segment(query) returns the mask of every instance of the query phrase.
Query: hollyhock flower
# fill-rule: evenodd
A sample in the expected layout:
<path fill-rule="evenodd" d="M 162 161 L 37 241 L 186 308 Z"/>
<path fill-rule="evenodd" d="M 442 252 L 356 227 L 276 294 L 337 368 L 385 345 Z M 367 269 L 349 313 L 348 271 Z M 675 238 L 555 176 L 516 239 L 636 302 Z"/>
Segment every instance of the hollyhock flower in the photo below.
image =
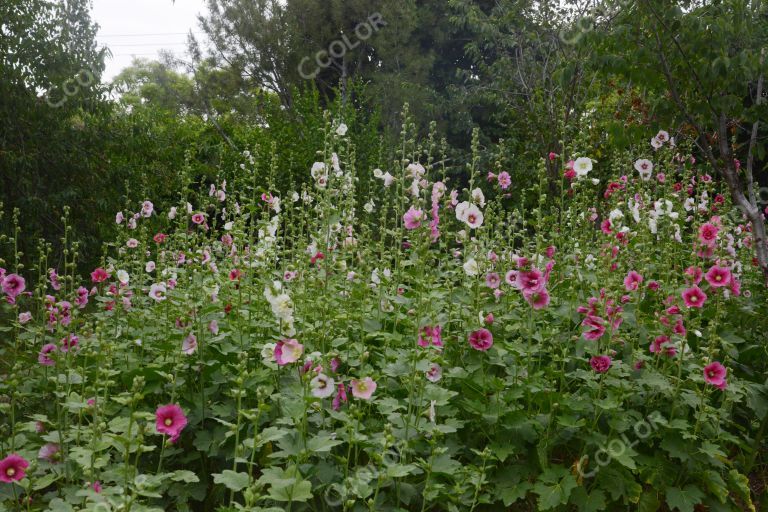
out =
<path fill-rule="evenodd" d="M 550 302 L 550 297 L 549 292 L 545 289 L 538 290 L 540 291 L 523 290 L 523 297 L 533 308 L 537 310 L 544 309 L 549 306 Z"/>
<path fill-rule="evenodd" d="M 600 355 L 598 356 L 593 356 L 590 360 L 590 365 L 595 372 L 600 373 L 606 373 L 612 365 L 612 360 L 610 356 L 604 355 Z"/>
<path fill-rule="evenodd" d="M 652 147 L 655 149 L 659 149 L 663 146 L 663 142 L 657 137 L 653 137 L 650 142 Z"/>
<path fill-rule="evenodd" d="M 61 289 L 61 285 L 59 281 L 59 277 L 56 272 L 55 269 L 49 269 L 49 278 L 51 286 L 54 290 L 58 291 Z"/>
<path fill-rule="evenodd" d="M 511 184 L 511 178 L 508 172 L 504 171 L 502 171 L 498 176 L 498 183 L 501 189 L 503 190 L 507 190 Z"/>
<path fill-rule="evenodd" d="M 50 462 L 55 462 L 58 457 L 60 450 L 60 445 L 53 443 L 47 443 L 41 447 L 38 453 L 38 459 L 44 460 Z"/>
<path fill-rule="evenodd" d="M 607 235 L 612 233 L 612 224 L 610 220 L 611 219 L 606 219 L 601 222 L 601 231 L 605 234 Z"/>
<path fill-rule="evenodd" d="M 335 383 L 333 378 L 327 376 L 322 373 L 318 373 L 310 382 L 311 390 L 312 395 L 319 398 L 325 398 L 330 396 L 335 391 Z"/>
<path fill-rule="evenodd" d="M 528 271 L 520 272 L 518 276 L 518 280 L 520 284 L 520 288 L 525 292 L 539 292 L 545 288 L 546 284 L 546 280 L 541 271 L 534 267 Z"/>
<path fill-rule="evenodd" d="M 467 275 L 471 277 L 476 276 L 479 272 L 479 266 L 477 262 L 474 258 L 470 258 L 462 266 L 464 271 Z"/>
<path fill-rule="evenodd" d="M 577 177 L 576 171 L 575 171 L 571 168 L 566 168 L 563 173 L 563 177 L 568 180 L 571 181 Z"/>
<path fill-rule="evenodd" d="M 635 170 L 640 174 L 641 179 L 645 181 L 650 179 L 653 168 L 653 164 L 650 160 L 644 159 L 639 159 L 635 161 L 634 166 Z"/>
<path fill-rule="evenodd" d="M 141 215 L 147 218 L 151 216 L 154 210 L 154 206 L 152 202 L 148 201 L 144 201 L 142 205 Z"/>
<path fill-rule="evenodd" d="M 437 326 L 424 326 L 420 331 L 417 344 L 422 347 L 427 347 L 431 344 L 442 349 L 443 345 L 441 336 L 442 328 L 438 324 Z"/>
<path fill-rule="evenodd" d="M 505 275 L 505 282 L 509 285 L 516 289 L 520 289 L 519 279 L 518 281 L 519 274 L 517 270 L 509 270 Z"/>
<path fill-rule="evenodd" d="M 600 317 L 588 314 L 582 322 L 582 325 L 588 329 L 581 334 L 585 340 L 592 341 L 597 340 L 603 336 L 606 330 L 606 323 L 604 319 Z"/>
<path fill-rule="evenodd" d="M 92 282 L 96 283 L 100 283 L 104 281 L 109 278 L 109 275 L 104 268 L 99 267 L 94 270 L 91 274 Z"/>
<path fill-rule="evenodd" d="M 559 155 L 553 152 L 550 152 L 548 156 L 550 161 L 554 161 L 557 157 Z"/>
<path fill-rule="evenodd" d="M 352 379 L 350 384 L 351 384 L 352 395 L 356 398 L 361 399 L 370 400 L 377 387 L 376 383 L 371 377 L 366 377 L 360 380 Z"/>
<path fill-rule="evenodd" d="M 719 362 L 715 361 L 704 367 L 703 371 L 705 382 L 714 386 L 722 390 L 727 387 L 726 376 L 727 378 L 727 369 Z"/>
<path fill-rule="evenodd" d="M 92 489 L 98 494 L 102 492 L 102 484 L 97 479 L 92 485 Z"/>
<path fill-rule="evenodd" d="M 277 343 L 274 350 L 274 360 L 281 366 L 296 362 L 302 355 L 304 351 L 304 346 L 295 339 L 285 339 Z"/>
<path fill-rule="evenodd" d="M 659 290 L 660 286 L 660 285 L 657 281 L 653 280 L 651 281 L 649 281 L 647 285 L 647 288 L 653 291 L 655 291 Z"/>
<path fill-rule="evenodd" d="M 593 168 L 593 162 L 590 158 L 584 157 L 580 157 L 575 160 L 573 166 L 574 170 L 579 177 L 583 177 L 587 175 Z"/>
<path fill-rule="evenodd" d="M 499 274 L 495 272 L 491 272 L 486 275 L 486 286 L 492 289 L 495 289 L 499 287 L 501 280 Z"/>
<path fill-rule="evenodd" d="M 699 284 L 703 277 L 703 272 L 699 267 L 691 266 L 684 271 L 685 275 L 691 278 L 694 284 Z"/>
<path fill-rule="evenodd" d="M 193 354 L 197 349 L 198 344 L 196 337 L 193 333 L 190 333 L 184 340 L 182 344 L 182 352 L 187 355 Z"/>
<path fill-rule="evenodd" d="M 663 173 L 658 173 L 656 177 L 658 182 L 662 184 L 665 183 L 666 179 L 666 175 Z"/>
<path fill-rule="evenodd" d="M 71 333 L 66 336 L 60 340 L 61 346 L 61 351 L 66 352 L 77 347 L 79 343 L 79 337 Z"/>
<path fill-rule="evenodd" d="M 698 286 L 694 286 L 687 289 L 682 292 L 682 297 L 685 303 L 688 308 L 701 308 L 706 300 L 707 296 Z"/>
<path fill-rule="evenodd" d="M 205 221 L 205 217 L 204 214 L 200 213 L 195 213 L 197 214 L 192 215 L 191 219 L 193 223 L 197 225 L 201 225 Z"/>
<path fill-rule="evenodd" d="M 215 336 L 218 335 L 219 331 L 219 326 L 217 320 L 213 319 L 215 320 L 211 320 L 208 326 L 209 331 Z"/>
<path fill-rule="evenodd" d="M 442 369 L 440 365 L 436 363 L 432 363 L 429 370 L 425 372 L 426 379 L 433 383 L 439 381 L 442 377 Z"/>
<path fill-rule="evenodd" d="M 156 267 L 156 265 L 154 261 L 148 261 L 145 266 L 145 271 L 148 273 L 150 273 L 154 271 Z"/>
<path fill-rule="evenodd" d="M 332 402 L 332 406 L 334 410 L 339 410 L 342 402 L 347 403 L 348 399 L 346 391 L 346 386 L 342 383 L 338 383 L 337 388 L 337 393 Z"/>
<path fill-rule="evenodd" d="M 698 233 L 698 237 L 701 243 L 706 246 L 710 247 L 714 246 L 717 240 L 719 230 L 718 227 L 713 224 L 708 222 L 700 226 Z"/>
<path fill-rule="evenodd" d="M 668 336 L 664 335 L 658 335 L 651 344 L 649 348 L 650 352 L 654 354 L 661 354 L 664 349 L 665 345 L 670 344 L 670 340 Z"/>
<path fill-rule="evenodd" d="M 166 299 L 166 283 L 157 283 L 151 285 L 149 293 L 149 297 L 153 299 L 158 302 L 162 301 Z"/>
<path fill-rule="evenodd" d="M 497 175 L 492 172 L 488 172 L 487 177 L 487 181 L 490 183 L 496 180 L 497 179 Z"/>
<path fill-rule="evenodd" d="M 18 319 L 19 323 L 23 325 L 27 323 L 32 320 L 32 316 L 31 312 L 27 311 L 28 312 L 23 312 L 19 314 Z"/>
<path fill-rule="evenodd" d="M 22 457 L 14 453 L 9 455 L 0 461 L 0 482 L 10 483 L 21 480 L 26 476 L 25 471 L 29 467 L 29 462 Z"/>
<path fill-rule="evenodd" d="M 2 279 L 2 289 L 5 294 L 12 299 L 14 299 L 26 289 L 25 279 L 17 274 L 9 274 Z"/>
<path fill-rule="evenodd" d="M 238 280 L 242 277 L 242 273 L 243 272 L 238 269 L 234 269 L 230 271 L 229 276 L 229 280 L 232 281 Z"/>
<path fill-rule="evenodd" d="M 710 270 L 706 273 L 705 278 L 711 286 L 716 288 L 725 286 L 729 285 L 731 278 L 731 273 L 729 269 L 715 265 L 710 268 Z"/>
<path fill-rule="evenodd" d="M 492 347 L 493 343 L 493 334 L 488 330 L 484 328 L 472 332 L 469 336 L 469 344 L 475 349 L 479 351 L 486 351 Z"/>
<path fill-rule="evenodd" d="M 123 212 L 117 212 L 115 219 L 116 224 L 121 224 L 124 220 L 124 216 Z"/>
<path fill-rule="evenodd" d="M 739 296 L 741 293 L 741 284 L 739 280 L 735 276 L 731 275 L 729 286 L 731 293 L 735 296 Z M 748 299 L 751 294 L 750 290 L 746 290 L 744 294 Z"/>
<path fill-rule="evenodd" d="M 289 282 L 296 278 L 298 272 L 294 271 L 285 271 L 283 277 L 284 281 Z"/>
<path fill-rule="evenodd" d="M 187 426 L 187 419 L 183 412 L 182 408 L 176 404 L 163 405 L 156 410 L 156 428 L 157 432 L 165 435 L 169 435 L 172 443 L 175 443 L 178 439 L 182 430 Z"/>
<path fill-rule="evenodd" d="M 119 270 L 116 272 L 116 276 L 119 282 L 123 285 L 127 285 L 130 281 L 130 277 L 128 273 L 124 270 Z"/>
<path fill-rule="evenodd" d="M 638 290 L 639 286 L 643 281 L 643 276 L 632 269 L 624 279 L 624 286 L 627 291 L 634 291 Z"/>
<path fill-rule="evenodd" d="M 494 323 L 495 318 L 493 314 L 494 313 L 489 313 L 489 314 L 485 316 L 482 320 L 485 324 L 490 326 L 491 325 Z"/>
<path fill-rule="evenodd" d="M 484 219 L 483 213 L 477 205 L 469 203 L 465 201 L 456 206 L 456 211 L 457 219 L 463 222 L 472 229 L 482 226 Z"/>
<path fill-rule="evenodd" d="M 44 345 L 38 355 L 38 363 L 45 366 L 55 366 L 55 361 L 50 358 L 49 354 L 58 350 L 58 348 L 54 343 L 50 343 Z"/>
<path fill-rule="evenodd" d="M 682 318 L 678 318 L 672 330 L 673 333 L 683 337 L 685 337 L 687 333 L 687 331 L 684 325 Z"/>
<path fill-rule="evenodd" d="M 167 238 L 167 235 L 163 233 L 158 233 L 154 235 L 153 240 L 155 243 L 160 244 L 164 243 Z"/>
<path fill-rule="evenodd" d="M 318 251 L 310 258 L 310 262 L 313 266 L 317 261 L 322 260 L 326 257 L 325 256 L 323 252 Z"/>
<path fill-rule="evenodd" d="M 417 229 L 421 224 L 424 217 L 424 212 L 411 206 L 407 212 L 403 216 L 404 227 L 409 230 Z"/>
<path fill-rule="evenodd" d="M 138 247 L 139 243 L 137 239 L 133 238 L 131 238 L 127 240 L 126 245 L 129 248 L 134 248 Z"/>

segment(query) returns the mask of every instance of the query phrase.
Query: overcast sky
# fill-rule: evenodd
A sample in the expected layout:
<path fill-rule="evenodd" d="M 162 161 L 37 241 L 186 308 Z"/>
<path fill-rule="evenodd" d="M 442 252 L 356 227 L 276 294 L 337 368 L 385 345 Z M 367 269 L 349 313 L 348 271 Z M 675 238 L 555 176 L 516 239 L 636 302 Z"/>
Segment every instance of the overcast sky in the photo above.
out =
<path fill-rule="evenodd" d="M 97 38 L 99 45 L 106 45 L 111 49 L 113 56 L 107 59 L 103 81 L 109 81 L 124 68 L 131 64 L 133 55 L 147 59 L 157 58 L 159 50 L 166 49 L 174 52 L 180 57 L 184 57 L 187 34 L 191 29 L 196 33 L 200 31 L 196 19 L 197 14 L 206 12 L 204 0 L 176 0 L 175 4 L 170 0 L 93 0 L 92 18 L 100 26 Z"/>

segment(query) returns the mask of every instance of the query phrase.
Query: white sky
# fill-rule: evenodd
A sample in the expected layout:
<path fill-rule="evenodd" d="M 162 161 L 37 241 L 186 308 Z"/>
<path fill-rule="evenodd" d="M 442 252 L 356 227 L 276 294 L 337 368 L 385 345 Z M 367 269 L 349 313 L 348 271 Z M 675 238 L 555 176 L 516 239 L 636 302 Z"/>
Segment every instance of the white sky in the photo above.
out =
<path fill-rule="evenodd" d="M 187 34 L 191 29 L 200 39 L 201 35 L 196 19 L 197 14 L 206 12 L 204 0 L 176 0 L 174 5 L 173 0 L 93 0 L 92 18 L 99 26 L 97 41 L 100 46 L 104 45 L 111 49 L 113 56 L 106 59 L 106 67 L 103 79 L 106 83 L 132 62 L 132 55 L 143 58 L 153 59 L 158 57 L 158 51 L 162 49 L 170 50 L 180 57 L 185 56 Z"/>

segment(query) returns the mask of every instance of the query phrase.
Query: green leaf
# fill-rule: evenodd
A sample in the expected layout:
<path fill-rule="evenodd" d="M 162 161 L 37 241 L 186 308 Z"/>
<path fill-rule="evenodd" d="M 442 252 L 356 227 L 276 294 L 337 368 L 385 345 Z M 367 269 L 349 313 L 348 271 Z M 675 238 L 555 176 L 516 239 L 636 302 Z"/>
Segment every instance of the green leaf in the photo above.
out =
<path fill-rule="evenodd" d="M 341 440 L 334 439 L 331 435 L 327 434 L 321 434 L 310 439 L 307 443 L 307 450 L 314 452 L 328 452 L 335 446 L 342 444 Z"/>
<path fill-rule="evenodd" d="M 695 505 L 699 504 L 704 497 L 704 493 L 698 489 L 695 485 L 689 484 L 682 489 L 675 487 L 669 487 L 666 491 L 666 500 L 671 509 L 675 509 L 681 512 L 693 512 Z"/>
<path fill-rule="evenodd" d="M 221 473 L 214 473 L 214 483 L 225 485 L 227 488 L 236 492 L 240 491 L 248 486 L 250 479 L 247 473 L 236 472 L 229 470 L 225 470 Z"/>
<path fill-rule="evenodd" d="M 539 495 L 538 506 L 539 510 L 549 510 L 567 502 L 571 492 L 577 485 L 575 477 L 569 472 L 563 468 L 553 467 L 544 472 L 534 486 L 533 491 Z"/>
<path fill-rule="evenodd" d="M 597 489 L 588 494 L 586 489 L 583 487 L 577 487 L 573 492 L 571 498 L 572 503 L 578 506 L 580 512 L 596 512 L 605 510 L 606 505 L 604 491 Z"/>
<path fill-rule="evenodd" d="M 194 473 L 190 471 L 186 470 L 178 470 L 172 473 L 171 480 L 178 482 L 191 483 L 195 483 L 199 482 L 198 476 Z"/>
<path fill-rule="evenodd" d="M 638 512 L 658 512 L 661 504 L 659 498 L 655 492 L 644 492 L 640 498 L 638 505 Z"/>
<path fill-rule="evenodd" d="M 304 502 L 312 498 L 311 487 L 312 489 L 311 482 L 303 480 L 284 487 L 271 486 L 268 497 L 271 499 L 278 501 L 287 501 Z"/>

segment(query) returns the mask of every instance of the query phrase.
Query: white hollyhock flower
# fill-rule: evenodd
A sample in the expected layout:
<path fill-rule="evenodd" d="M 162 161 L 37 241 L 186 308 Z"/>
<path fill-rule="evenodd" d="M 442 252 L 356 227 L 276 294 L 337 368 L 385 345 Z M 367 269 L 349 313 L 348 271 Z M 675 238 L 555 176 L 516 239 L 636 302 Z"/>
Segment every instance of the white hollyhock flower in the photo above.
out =
<path fill-rule="evenodd" d="M 373 170 L 373 174 L 375 178 L 380 179 L 382 179 L 384 174 L 382 170 L 378 168 L 377 168 Z"/>
<path fill-rule="evenodd" d="M 321 373 L 319 373 L 310 381 L 311 391 L 312 395 L 319 398 L 324 398 L 328 397 L 334 393 L 336 389 L 335 383 L 332 378 Z"/>
<path fill-rule="evenodd" d="M 126 285 L 129 283 L 129 275 L 127 271 L 123 270 L 118 270 L 116 274 L 117 278 L 121 284 Z"/>
<path fill-rule="evenodd" d="M 165 283 L 157 283 L 150 286 L 149 296 L 153 299 L 158 302 L 162 301 L 166 299 L 166 287 Z"/>
<path fill-rule="evenodd" d="M 475 188 L 471 193 L 472 201 L 476 204 L 480 206 L 481 208 L 485 206 L 485 198 L 483 193 L 481 189 L 479 188 Z"/>
<path fill-rule="evenodd" d="M 393 183 L 395 178 L 388 172 L 386 172 L 382 177 L 382 178 L 384 182 L 384 186 L 388 188 Z"/>
<path fill-rule="evenodd" d="M 477 276 L 479 273 L 479 267 L 477 261 L 473 258 L 468 259 L 463 265 L 463 269 L 465 273 L 469 276 Z"/>
<path fill-rule="evenodd" d="M 348 130 L 348 128 L 346 124 L 342 123 L 337 127 L 336 132 L 336 134 L 340 136 L 345 136 Z"/>
<path fill-rule="evenodd" d="M 636 169 L 640 175 L 641 179 L 645 181 L 649 180 L 654 167 L 652 162 L 647 159 L 638 159 L 634 164 L 635 171 Z"/>
<path fill-rule="evenodd" d="M 579 177 L 583 177 L 587 175 L 593 168 L 593 163 L 591 159 L 586 157 L 580 157 L 575 160 L 573 168 L 576 173 Z"/>

